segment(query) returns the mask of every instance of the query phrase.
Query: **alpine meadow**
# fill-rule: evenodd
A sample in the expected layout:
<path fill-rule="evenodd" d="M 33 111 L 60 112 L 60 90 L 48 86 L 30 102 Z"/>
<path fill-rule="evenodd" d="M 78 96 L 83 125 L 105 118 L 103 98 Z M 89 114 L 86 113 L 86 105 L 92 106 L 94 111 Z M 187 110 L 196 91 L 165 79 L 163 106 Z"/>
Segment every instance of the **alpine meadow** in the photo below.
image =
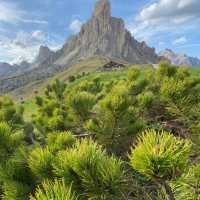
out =
<path fill-rule="evenodd" d="M 0 200 L 200 200 L 200 58 L 198 41 L 199 35 L 193 31 L 192 27 L 199 28 L 195 23 L 191 24 L 192 17 L 196 17 L 196 21 L 200 23 L 200 0 L 162 0 L 148 1 L 118 0 L 112 1 L 106 0 L 88 1 L 90 0 L 58 1 L 49 0 L 42 2 L 37 0 L 33 2 L 24 0 L 0 0 Z M 59 39 L 64 31 L 68 38 L 59 46 Z M 111 9 L 111 1 L 114 12 L 122 15 L 125 20 L 113 16 Z M 71 20 L 68 30 L 61 24 Z M 188 53 L 177 53 L 178 49 Z M 132 17 L 131 9 L 137 14 Z M 11 35 L 19 31 L 16 37 Z M 93 6 L 93 14 L 89 15 Z M 180 37 L 173 41 L 172 37 Z"/>

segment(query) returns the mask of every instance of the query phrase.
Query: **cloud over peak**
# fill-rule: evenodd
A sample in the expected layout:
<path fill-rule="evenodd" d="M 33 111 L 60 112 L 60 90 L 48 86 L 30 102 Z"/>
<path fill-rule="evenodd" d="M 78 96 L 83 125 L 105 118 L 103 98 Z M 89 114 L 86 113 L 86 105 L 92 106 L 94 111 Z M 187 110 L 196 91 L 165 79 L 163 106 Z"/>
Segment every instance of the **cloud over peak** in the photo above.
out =
<path fill-rule="evenodd" d="M 80 31 L 82 24 L 82 22 L 78 19 L 76 19 L 72 21 L 69 27 L 72 32 L 74 33 L 78 33 Z"/>
<path fill-rule="evenodd" d="M 7 62 L 14 63 L 16 63 L 23 59 L 31 62 L 36 56 L 41 45 L 48 45 L 51 49 L 56 50 L 62 46 L 56 41 L 54 41 L 53 37 L 40 30 L 34 30 L 36 31 L 29 32 L 21 31 L 17 32 L 15 38 L 13 39 L 6 37 L 0 35 L 0 62 L 3 61 L 1 58 L 6 58 Z"/>

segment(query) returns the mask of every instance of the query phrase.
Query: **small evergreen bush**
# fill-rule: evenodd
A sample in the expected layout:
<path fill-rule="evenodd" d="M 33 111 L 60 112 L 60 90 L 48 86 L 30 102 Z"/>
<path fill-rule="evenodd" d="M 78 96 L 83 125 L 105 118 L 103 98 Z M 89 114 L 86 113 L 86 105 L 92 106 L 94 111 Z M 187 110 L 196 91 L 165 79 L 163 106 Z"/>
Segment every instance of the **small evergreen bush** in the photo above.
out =
<path fill-rule="evenodd" d="M 42 181 L 44 179 L 50 179 L 52 178 L 54 174 L 53 173 L 53 163 L 55 159 L 55 157 L 53 154 L 49 149 L 50 148 L 46 148 L 36 147 L 38 148 L 33 149 L 29 156 L 28 160 L 28 164 L 32 172 L 38 180 L 38 181 Z"/>
<path fill-rule="evenodd" d="M 58 159 L 54 166 L 56 175 L 59 177 L 64 179 L 68 185 L 73 184 L 72 187 L 81 197 L 81 199 L 92 199 L 101 200 L 120 199 L 124 174 L 122 167 L 122 162 L 116 158 L 107 156 L 105 151 L 98 145 L 94 142 L 90 140 L 82 140 L 79 142 L 77 142 L 75 147 L 71 149 L 62 152 L 58 155 Z"/>
<path fill-rule="evenodd" d="M 72 192 L 71 188 L 66 186 L 64 182 L 64 181 L 55 180 L 54 182 L 45 181 L 42 185 L 43 186 L 38 187 L 36 191 L 34 196 L 30 196 L 30 200 L 77 200 L 77 198 L 73 192 Z"/>
<path fill-rule="evenodd" d="M 72 147 L 75 142 L 75 138 L 72 134 L 71 132 L 53 132 L 48 134 L 46 139 L 46 143 L 49 148 L 50 149 L 54 152 L 55 151 L 64 150 L 64 149 Z"/>
<path fill-rule="evenodd" d="M 137 146 L 133 149 L 130 155 L 131 165 L 135 170 L 148 177 L 156 183 L 161 186 L 165 188 L 167 195 L 168 193 L 169 200 L 175 200 L 174 194 L 172 190 L 167 181 L 175 180 L 187 169 L 188 161 L 191 145 L 192 144 L 188 141 L 176 138 L 171 134 L 167 132 L 163 131 L 159 133 L 153 130 L 148 130 L 141 135 L 138 140 Z"/>

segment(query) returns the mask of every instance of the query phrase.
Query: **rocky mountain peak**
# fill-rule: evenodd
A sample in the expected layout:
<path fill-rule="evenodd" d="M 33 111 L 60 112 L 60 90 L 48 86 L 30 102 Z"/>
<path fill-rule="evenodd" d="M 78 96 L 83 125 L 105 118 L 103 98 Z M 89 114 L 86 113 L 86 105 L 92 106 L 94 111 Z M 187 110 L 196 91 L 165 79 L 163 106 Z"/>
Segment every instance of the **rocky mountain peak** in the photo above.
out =
<path fill-rule="evenodd" d="M 145 42 L 138 42 L 131 34 L 126 28 L 124 22 L 121 18 L 111 17 L 111 6 L 109 0 L 97 0 L 94 11 L 92 16 L 87 22 L 83 24 L 79 33 L 69 38 L 66 42 L 61 49 L 56 52 L 51 51 L 47 46 L 41 46 L 40 49 L 39 54 L 31 67 L 31 71 L 29 73 L 25 73 L 14 80 L 10 79 L 6 82 L 0 84 L 0 91 L 10 90 L 13 89 L 13 80 L 16 85 L 15 88 L 20 87 L 20 85 L 26 84 L 31 81 L 40 80 L 52 76 L 60 71 L 77 63 L 81 60 L 87 59 L 91 58 L 95 56 L 102 56 L 107 58 L 110 60 L 117 60 L 121 62 L 131 63 L 136 64 L 155 64 L 159 62 L 161 58 L 156 53 L 154 48 L 150 48 Z"/>
<path fill-rule="evenodd" d="M 46 46 L 41 45 L 39 51 L 38 55 L 36 59 L 37 64 L 38 63 L 41 63 L 47 59 L 48 58 L 52 56 L 53 52 L 54 51 L 52 51 Z"/>
<path fill-rule="evenodd" d="M 39 55 L 42 55 L 47 54 L 51 52 L 50 49 L 46 46 L 41 45 L 39 51 Z"/>
<path fill-rule="evenodd" d="M 93 13 L 93 17 L 102 17 L 107 18 L 111 17 L 111 6 L 109 0 L 98 0 L 96 3 L 96 5 Z"/>
<path fill-rule="evenodd" d="M 164 51 L 160 52 L 160 54 L 158 55 L 162 56 L 171 61 L 171 63 L 179 66 L 185 65 L 188 66 L 200 66 L 200 60 L 197 58 L 191 57 L 185 54 L 181 53 L 176 53 L 174 52 L 170 49 L 165 49 Z"/>
<path fill-rule="evenodd" d="M 97 55 L 100 56 L 104 56 L 108 57 L 112 59 L 116 58 L 122 60 L 132 63 L 142 64 L 147 63 L 158 63 L 160 59 L 155 52 L 155 48 L 149 48 L 145 42 L 141 43 L 137 41 L 125 27 L 124 21 L 120 18 L 118 18 L 111 16 L 111 6 L 109 0 L 97 0 L 92 17 L 82 26 L 80 32 L 76 35 L 67 40 L 61 51 L 60 55 L 56 62 L 57 65 L 70 65 L 77 62 L 79 60 L 89 58 Z"/>

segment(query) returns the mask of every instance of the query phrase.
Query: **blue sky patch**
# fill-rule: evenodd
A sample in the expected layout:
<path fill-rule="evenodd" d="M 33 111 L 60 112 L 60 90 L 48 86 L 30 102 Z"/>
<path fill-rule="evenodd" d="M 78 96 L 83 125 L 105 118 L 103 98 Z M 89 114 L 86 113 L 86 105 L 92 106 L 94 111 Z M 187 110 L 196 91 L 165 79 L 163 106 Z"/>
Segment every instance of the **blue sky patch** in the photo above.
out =
<path fill-rule="evenodd" d="M 95 1 L 96 0 L 36 0 L 32 1 L 28 0 L 0 0 L 0 61 L 10 62 L 12 63 L 19 62 L 24 59 L 28 60 L 32 60 L 37 53 L 40 45 L 47 45 L 54 50 L 59 49 L 70 35 L 77 33 L 80 29 L 82 23 L 86 22 L 91 17 Z M 111 0 L 113 16 L 123 18 L 127 27 L 135 38 L 140 41 L 146 41 L 149 46 L 155 47 L 158 52 L 166 48 L 170 48 L 176 52 L 186 53 L 191 56 L 200 57 L 200 50 L 200 1 L 198 0 L 115 0 Z"/>

